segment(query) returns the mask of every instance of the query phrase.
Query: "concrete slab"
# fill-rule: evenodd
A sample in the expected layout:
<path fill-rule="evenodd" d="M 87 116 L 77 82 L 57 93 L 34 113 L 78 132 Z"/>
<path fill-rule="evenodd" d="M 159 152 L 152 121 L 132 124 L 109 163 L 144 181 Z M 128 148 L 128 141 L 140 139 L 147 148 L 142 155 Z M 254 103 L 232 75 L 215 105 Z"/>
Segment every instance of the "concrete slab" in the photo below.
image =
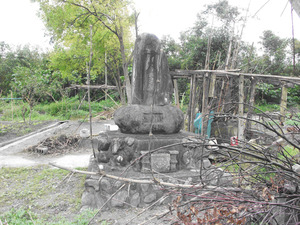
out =
<path fill-rule="evenodd" d="M 88 167 L 90 156 L 91 158 L 91 154 L 82 154 L 78 155 L 66 155 L 61 157 L 54 160 L 49 161 L 55 164 L 71 168 L 79 168 Z"/>
<path fill-rule="evenodd" d="M 8 155 L 10 156 L 0 156 L 0 168 L 7 167 L 19 168 L 20 167 L 27 167 L 36 166 L 40 164 L 34 160 L 26 159 L 24 157 L 12 155 Z"/>

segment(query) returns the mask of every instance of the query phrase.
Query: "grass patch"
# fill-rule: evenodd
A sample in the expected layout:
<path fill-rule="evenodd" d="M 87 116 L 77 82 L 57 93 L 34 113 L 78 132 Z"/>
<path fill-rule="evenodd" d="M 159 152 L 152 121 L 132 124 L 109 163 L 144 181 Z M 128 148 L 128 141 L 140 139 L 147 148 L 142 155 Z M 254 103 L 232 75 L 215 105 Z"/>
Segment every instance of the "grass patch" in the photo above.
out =
<path fill-rule="evenodd" d="M 86 224 L 94 214 L 94 211 L 87 211 L 80 213 L 79 212 L 81 205 L 81 198 L 84 188 L 85 175 L 75 174 L 71 175 L 71 173 L 67 171 L 59 169 L 54 169 L 47 166 L 38 166 L 40 167 L 20 168 L 0 168 L 0 218 L 3 222 L 7 221 L 8 224 Z"/>
<path fill-rule="evenodd" d="M 266 112 L 269 112 L 280 111 L 280 105 L 276 104 L 259 104 L 255 105 L 255 107 L 261 110 L 262 111 L 257 110 L 258 109 L 254 109 L 254 112 L 256 113 L 260 113 L 262 112 L 260 111 Z"/>
<path fill-rule="evenodd" d="M 7 212 L 2 215 L 0 215 L 0 221 L 5 224 L 18 225 L 42 225 L 46 224 L 53 225 L 84 225 L 88 224 L 91 219 L 95 214 L 97 210 L 86 210 L 80 213 L 79 215 L 75 216 L 74 220 L 70 221 L 69 221 L 64 218 L 62 218 L 54 222 L 51 222 L 44 219 L 39 219 L 37 214 L 28 209 L 21 208 L 19 209 L 12 208 L 11 210 Z M 106 225 L 108 224 L 104 221 L 99 225 Z"/>
<path fill-rule="evenodd" d="M 279 159 L 284 160 L 286 158 L 292 158 L 293 160 L 294 156 L 297 156 L 295 155 L 299 154 L 299 149 L 293 147 L 293 146 L 287 145 L 289 146 L 284 147 L 284 149 L 278 156 Z"/>

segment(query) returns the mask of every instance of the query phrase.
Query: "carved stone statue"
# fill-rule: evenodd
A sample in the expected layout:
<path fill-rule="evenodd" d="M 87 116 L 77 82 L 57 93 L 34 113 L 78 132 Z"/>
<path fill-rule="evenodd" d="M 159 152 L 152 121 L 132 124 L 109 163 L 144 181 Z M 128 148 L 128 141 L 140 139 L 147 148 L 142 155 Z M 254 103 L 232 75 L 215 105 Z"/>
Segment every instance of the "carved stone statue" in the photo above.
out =
<path fill-rule="evenodd" d="M 173 87 L 171 78 L 169 74 L 168 62 L 165 54 L 161 49 L 161 44 L 158 38 L 152 34 L 142 34 L 137 39 L 135 45 L 135 50 L 133 66 L 132 87 L 132 105 L 126 106 L 119 109 L 115 112 L 114 117 L 115 122 L 123 133 L 142 134 L 149 133 L 166 134 L 179 132 L 183 125 L 183 114 L 181 110 L 171 105 L 170 104 L 172 99 Z"/>
<path fill-rule="evenodd" d="M 155 35 L 149 34 L 143 34 L 137 38 L 135 46 L 135 56 L 133 65 L 132 90 L 132 104 L 149 105 L 166 105 L 171 103 L 172 97 L 173 87 L 171 79 L 169 75 L 168 76 L 169 71 L 167 58 L 164 52 L 160 48 L 160 44 L 159 40 Z"/>

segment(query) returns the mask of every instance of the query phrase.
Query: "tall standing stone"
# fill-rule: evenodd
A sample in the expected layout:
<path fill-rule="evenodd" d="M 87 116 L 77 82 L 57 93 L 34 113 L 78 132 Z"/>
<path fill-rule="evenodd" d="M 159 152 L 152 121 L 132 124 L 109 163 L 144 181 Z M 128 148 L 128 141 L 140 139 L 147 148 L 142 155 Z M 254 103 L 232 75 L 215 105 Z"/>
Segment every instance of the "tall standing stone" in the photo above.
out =
<path fill-rule="evenodd" d="M 181 110 L 171 105 L 173 90 L 172 80 L 169 74 L 169 70 L 167 58 L 165 54 L 161 49 L 161 44 L 158 38 L 152 34 L 142 34 L 137 39 L 135 45 L 135 50 L 133 66 L 132 87 L 132 105 L 126 106 L 115 111 L 114 120 L 119 127 L 121 132 L 135 134 L 145 134 L 150 132 L 158 134 L 167 134 L 179 132 L 183 125 L 184 116 Z"/>
<path fill-rule="evenodd" d="M 163 106 L 171 103 L 173 87 L 169 71 L 167 58 L 165 54 L 161 49 L 161 44 L 159 40 L 155 35 L 151 34 L 142 34 L 137 38 L 135 46 L 135 55 L 133 65 L 132 90 L 132 104 L 147 105 L 158 105 Z"/>

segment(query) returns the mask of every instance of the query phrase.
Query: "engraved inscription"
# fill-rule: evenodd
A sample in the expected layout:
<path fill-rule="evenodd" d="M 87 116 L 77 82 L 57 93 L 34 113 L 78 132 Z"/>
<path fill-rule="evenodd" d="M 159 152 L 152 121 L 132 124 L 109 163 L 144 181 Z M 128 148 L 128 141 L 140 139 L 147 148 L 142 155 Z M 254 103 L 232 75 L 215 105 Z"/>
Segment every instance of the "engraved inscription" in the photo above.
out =
<path fill-rule="evenodd" d="M 143 122 L 147 124 L 147 123 L 151 123 L 151 119 L 153 124 L 162 122 L 163 120 L 163 113 L 143 113 Z"/>
<path fill-rule="evenodd" d="M 169 172 L 170 170 L 170 162 L 171 164 L 170 154 L 166 153 L 159 153 L 155 154 L 152 154 L 151 157 L 151 165 L 152 169 L 158 172 Z"/>

